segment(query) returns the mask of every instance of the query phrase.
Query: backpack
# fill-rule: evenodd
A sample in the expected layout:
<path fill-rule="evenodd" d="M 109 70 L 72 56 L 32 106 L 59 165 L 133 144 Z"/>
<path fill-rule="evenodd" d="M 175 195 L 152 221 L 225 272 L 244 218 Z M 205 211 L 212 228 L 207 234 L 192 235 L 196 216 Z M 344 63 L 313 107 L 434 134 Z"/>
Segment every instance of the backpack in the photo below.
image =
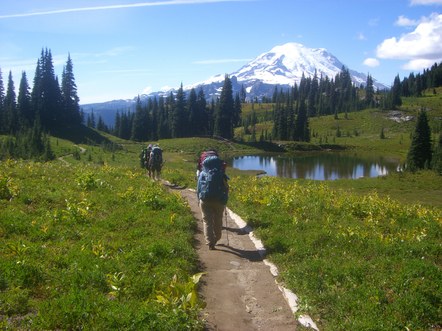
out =
<path fill-rule="evenodd" d="M 213 150 L 207 150 L 209 151 L 205 151 L 201 153 L 199 160 L 198 158 L 197 169 L 199 171 L 203 170 L 202 169 L 202 164 L 206 157 L 211 156 L 218 156 L 217 152 Z"/>
<path fill-rule="evenodd" d="M 150 158 L 151 166 L 155 168 L 160 168 L 163 162 L 162 155 L 162 151 L 160 147 L 156 146 L 154 146 L 150 154 Z"/>
<path fill-rule="evenodd" d="M 140 166 L 143 168 L 147 166 L 148 158 L 148 152 L 147 148 L 143 148 L 140 154 Z"/>
<path fill-rule="evenodd" d="M 222 204 L 226 204 L 228 199 L 228 184 L 227 182 L 228 178 L 224 170 L 224 161 L 215 155 L 211 155 L 206 157 L 202 163 L 202 168 L 198 178 L 197 193 L 199 199 L 205 201 L 209 200 L 214 201 L 218 201 L 222 203 Z"/>

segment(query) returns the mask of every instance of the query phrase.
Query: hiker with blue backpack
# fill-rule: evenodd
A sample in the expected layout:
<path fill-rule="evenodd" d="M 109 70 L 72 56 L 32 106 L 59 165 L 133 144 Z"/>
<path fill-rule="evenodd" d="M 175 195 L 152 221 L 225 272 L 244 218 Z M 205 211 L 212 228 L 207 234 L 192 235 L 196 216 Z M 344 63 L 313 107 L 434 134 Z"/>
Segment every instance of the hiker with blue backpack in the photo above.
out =
<path fill-rule="evenodd" d="M 154 145 L 150 153 L 149 162 L 149 176 L 155 180 L 160 180 L 161 170 L 163 165 L 162 150 L 158 145 Z"/>
<path fill-rule="evenodd" d="M 198 183 L 197 184 L 197 195 L 202 213 L 204 234 L 205 240 L 210 250 L 214 250 L 217 242 L 221 239 L 222 233 L 222 221 L 228 199 L 228 193 L 229 189 L 228 182 L 228 177 L 225 172 L 226 164 L 218 155 L 217 150 L 210 150 L 202 153 L 198 161 L 197 170 Z"/>

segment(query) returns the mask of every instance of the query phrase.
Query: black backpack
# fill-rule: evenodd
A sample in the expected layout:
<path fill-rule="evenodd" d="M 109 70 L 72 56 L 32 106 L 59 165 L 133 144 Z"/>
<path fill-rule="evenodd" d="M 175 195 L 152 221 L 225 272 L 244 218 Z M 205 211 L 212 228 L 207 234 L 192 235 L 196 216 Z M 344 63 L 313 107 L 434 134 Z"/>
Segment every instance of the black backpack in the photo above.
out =
<path fill-rule="evenodd" d="M 228 178 L 224 170 L 224 161 L 215 155 L 211 155 L 206 157 L 203 162 L 201 171 L 198 178 L 197 193 L 199 199 L 205 201 L 211 200 L 212 201 L 218 201 L 222 203 L 222 204 L 226 204 L 228 200 L 228 184 L 227 182 Z"/>
<path fill-rule="evenodd" d="M 156 146 L 154 146 L 150 154 L 150 160 L 152 167 L 156 168 L 160 168 L 161 167 L 163 162 L 162 155 L 162 151 L 160 147 Z"/>

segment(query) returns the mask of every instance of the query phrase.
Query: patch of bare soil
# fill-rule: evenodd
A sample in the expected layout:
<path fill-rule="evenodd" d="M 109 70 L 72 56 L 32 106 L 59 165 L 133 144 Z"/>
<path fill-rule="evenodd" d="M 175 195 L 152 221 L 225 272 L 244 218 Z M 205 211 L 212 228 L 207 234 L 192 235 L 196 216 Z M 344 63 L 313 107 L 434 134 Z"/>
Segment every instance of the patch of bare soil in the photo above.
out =
<path fill-rule="evenodd" d="M 198 230 L 196 236 L 196 246 L 199 256 L 201 271 L 206 272 L 201 281 L 200 293 L 207 306 L 203 312 L 208 331 L 218 330 L 223 331 L 271 330 L 275 331 L 296 330 L 297 322 L 288 304 L 279 288 L 268 266 L 264 264 L 262 257 L 247 233 L 246 229 L 239 228 L 229 215 L 223 222 L 225 226 L 222 238 L 218 243 L 215 250 L 209 250 L 204 241 L 201 213 L 195 192 L 188 189 L 174 188 L 180 190 L 181 194 L 188 202 L 194 216 L 198 221 Z"/>

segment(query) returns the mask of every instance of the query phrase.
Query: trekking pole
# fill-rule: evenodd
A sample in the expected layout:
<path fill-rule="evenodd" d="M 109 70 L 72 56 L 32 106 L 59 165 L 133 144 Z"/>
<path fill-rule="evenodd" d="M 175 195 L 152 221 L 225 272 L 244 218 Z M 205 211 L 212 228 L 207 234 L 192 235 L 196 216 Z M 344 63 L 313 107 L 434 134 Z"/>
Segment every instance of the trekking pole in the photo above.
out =
<path fill-rule="evenodd" d="M 229 245 L 229 239 L 228 235 L 227 222 L 227 209 L 225 206 L 225 222 L 226 226 L 225 227 L 226 231 L 227 245 L 228 247 Z"/>

